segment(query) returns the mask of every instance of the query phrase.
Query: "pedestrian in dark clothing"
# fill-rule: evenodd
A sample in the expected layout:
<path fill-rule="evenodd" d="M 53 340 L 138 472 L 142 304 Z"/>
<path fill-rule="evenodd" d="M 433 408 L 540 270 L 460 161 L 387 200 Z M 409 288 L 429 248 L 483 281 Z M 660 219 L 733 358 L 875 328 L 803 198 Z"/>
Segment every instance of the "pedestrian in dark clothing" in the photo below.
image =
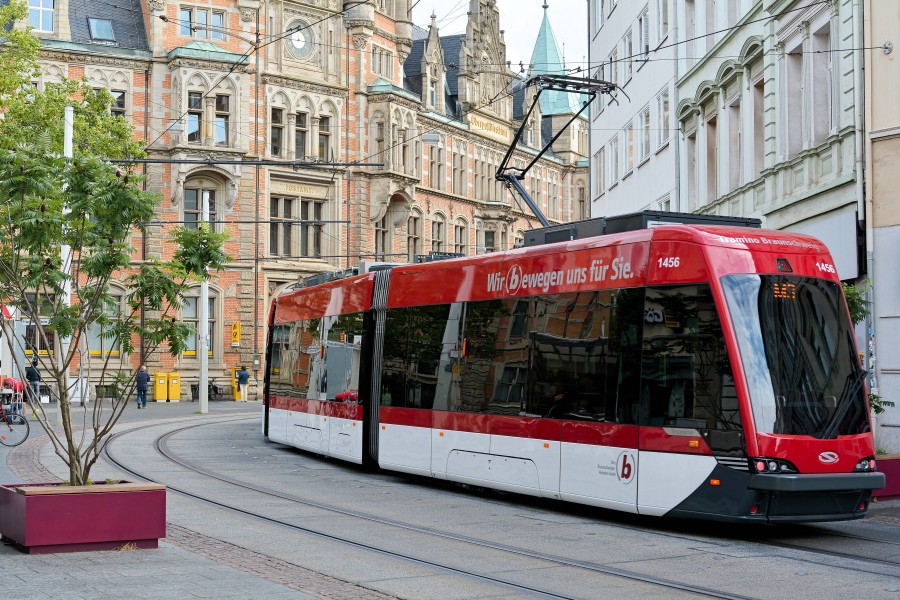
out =
<path fill-rule="evenodd" d="M 26 368 L 25 375 L 27 383 L 27 389 L 30 394 L 30 401 L 35 405 L 40 403 L 40 388 L 41 376 L 37 367 L 38 363 L 37 359 L 34 359 L 31 364 Z"/>
<path fill-rule="evenodd" d="M 244 365 L 240 369 L 237 373 L 237 380 L 240 396 L 240 401 L 245 402 L 248 400 L 247 394 L 248 393 L 250 374 Z"/>
<path fill-rule="evenodd" d="M 145 365 L 142 364 L 136 376 L 136 383 L 137 401 L 138 409 L 145 408 L 147 405 L 147 393 L 149 388 L 150 376 Z"/>

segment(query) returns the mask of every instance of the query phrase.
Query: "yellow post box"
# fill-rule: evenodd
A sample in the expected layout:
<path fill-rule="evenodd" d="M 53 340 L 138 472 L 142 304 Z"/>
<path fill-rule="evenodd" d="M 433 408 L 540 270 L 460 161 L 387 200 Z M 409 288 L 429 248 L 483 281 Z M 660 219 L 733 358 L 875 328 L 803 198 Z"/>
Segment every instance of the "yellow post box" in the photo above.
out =
<path fill-rule="evenodd" d="M 168 401 L 172 402 L 176 402 L 180 401 L 181 394 L 180 373 L 174 372 L 168 373 Z"/>
<path fill-rule="evenodd" d="M 233 397 L 235 401 L 241 400 L 239 387 L 237 383 L 238 372 L 240 371 L 240 367 L 236 367 L 231 369 L 231 384 Z"/>
<path fill-rule="evenodd" d="M 168 383 L 169 373 L 157 373 L 154 378 L 153 398 L 155 402 L 168 401 Z"/>

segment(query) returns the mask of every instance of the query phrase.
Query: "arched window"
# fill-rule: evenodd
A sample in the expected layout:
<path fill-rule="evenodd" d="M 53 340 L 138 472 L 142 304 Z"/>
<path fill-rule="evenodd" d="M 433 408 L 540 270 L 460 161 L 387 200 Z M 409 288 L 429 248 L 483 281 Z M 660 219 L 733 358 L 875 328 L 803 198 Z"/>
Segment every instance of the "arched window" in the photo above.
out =
<path fill-rule="evenodd" d="M 432 220 L 431 235 L 431 252 L 446 252 L 446 220 L 442 214 L 435 214 Z"/>
<path fill-rule="evenodd" d="M 459 254 L 468 255 L 468 227 L 466 221 L 459 217 L 454 224 L 454 240 L 453 244 L 454 252 Z"/>
<path fill-rule="evenodd" d="M 111 299 L 103 308 L 103 317 L 89 324 L 87 328 L 87 341 L 89 355 L 93 357 L 105 357 L 109 355 L 119 356 L 120 352 L 120 340 L 108 336 L 114 325 L 121 317 L 123 313 L 124 290 L 113 286 L 110 290 Z"/>
<path fill-rule="evenodd" d="M 407 261 L 411 263 L 415 262 L 415 256 L 422 253 L 422 229 L 423 221 L 421 213 L 414 209 L 408 218 L 407 227 Z"/>
<path fill-rule="evenodd" d="M 221 207 L 224 193 L 218 183 L 206 178 L 187 180 L 184 186 L 184 196 L 183 219 L 184 225 L 189 228 L 197 228 L 197 224 L 201 221 L 203 202 L 207 203 L 209 210 L 209 221 L 214 231 L 222 231 L 222 216 Z"/>
<path fill-rule="evenodd" d="M 182 307 L 182 321 L 192 327 L 193 331 L 186 341 L 186 346 L 183 357 L 195 358 L 201 345 L 200 334 L 200 287 L 190 289 Z M 219 313 L 220 305 L 220 297 L 218 291 L 211 288 L 208 300 L 209 343 L 208 352 L 208 357 L 221 357 L 223 351 L 220 330 L 221 317 Z"/>

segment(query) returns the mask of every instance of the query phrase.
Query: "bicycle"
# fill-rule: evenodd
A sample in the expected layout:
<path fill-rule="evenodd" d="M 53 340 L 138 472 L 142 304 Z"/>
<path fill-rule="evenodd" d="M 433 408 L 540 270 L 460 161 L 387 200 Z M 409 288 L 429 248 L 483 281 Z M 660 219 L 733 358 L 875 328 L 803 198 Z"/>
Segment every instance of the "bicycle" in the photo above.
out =
<path fill-rule="evenodd" d="M 10 447 L 17 446 L 25 441 L 29 437 L 30 427 L 28 421 L 23 415 L 16 413 L 8 413 L 4 410 L 2 402 L 0 405 L 0 444 Z"/>
<path fill-rule="evenodd" d="M 208 401 L 220 401 L 225 399 L 225 394 L 224 387 L 216 384 L 214 378 L 209 378 L 207 387 L 208 391 L 207 397 Z M 193 402 L 199 400 L 199 384 L 191 384 L 191 401 Z"/>

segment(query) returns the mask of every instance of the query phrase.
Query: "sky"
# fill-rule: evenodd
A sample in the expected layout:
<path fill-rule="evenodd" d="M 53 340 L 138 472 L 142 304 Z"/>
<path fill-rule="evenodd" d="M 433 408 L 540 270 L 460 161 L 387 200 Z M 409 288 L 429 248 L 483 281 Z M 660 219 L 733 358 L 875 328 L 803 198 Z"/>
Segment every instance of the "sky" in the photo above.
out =
<path fill-rule="evenodd" d="M 528 65 L 542 20 L 544 10 L 542 6 L 545 2 L 549 5 L 548 12 L 551 26 L 569 67 L 583 65 L 587 60 L 587 2 L 583 0 L 497 0 L 500 14 L 500 27 L 503 31 L 507 49 L 507 58 L 515 67 L 520 61 Z M 436 15 L 441 36 L 465 32 L 469 0 L 420 0 L 413 8 L 413 23 L 427 29 L 433 11 Z"/>

